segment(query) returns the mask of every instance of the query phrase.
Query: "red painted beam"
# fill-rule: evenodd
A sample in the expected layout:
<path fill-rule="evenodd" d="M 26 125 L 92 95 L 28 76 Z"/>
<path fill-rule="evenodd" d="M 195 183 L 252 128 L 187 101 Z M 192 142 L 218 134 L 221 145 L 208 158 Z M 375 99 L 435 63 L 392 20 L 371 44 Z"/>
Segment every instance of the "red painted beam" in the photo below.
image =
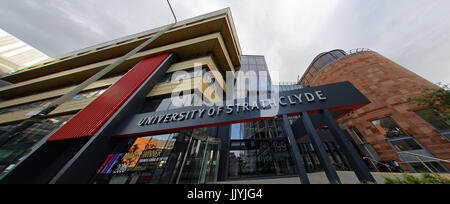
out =
<path fill-rule="evenodd" d="M 165 54 L 146 59 L 140 62 L 104 93 L 73 117 L 68 123 L 63 126 L 46 141 L 55 141 L 80 138 L 91 137 L 97 133 L 97 132 L 112 116 L 133 94 L 158 67 L 168 58 L 169 54 Z"/>

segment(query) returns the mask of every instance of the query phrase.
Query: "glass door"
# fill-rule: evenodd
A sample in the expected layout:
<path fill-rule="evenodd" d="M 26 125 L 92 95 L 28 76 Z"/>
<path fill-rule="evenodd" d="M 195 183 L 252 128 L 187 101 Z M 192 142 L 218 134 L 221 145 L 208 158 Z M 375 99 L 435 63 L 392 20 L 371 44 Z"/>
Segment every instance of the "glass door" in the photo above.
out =
<path fill-rule="evenodd" d="M 220 148 L 220 140 L 216 138 L 207 137 L 194 135 L 187 151 L 176 183 L 185 184 L 199 184 L 212 183 L 216 182 L 217 178 L 218 168 L 218 164 Z"/>
<path fill-rule="evenodd" d="M 218 171 L 218 164 L 220 153 L 220 140 L 216 138 L 208 138 L 207 145 L 207 147 L 203 161 L 203 166 L 201 172 L 201 176 L 199 184 L 200 183 L 204 184 L 207 183 L 214 183 L 217 181 Z"/>

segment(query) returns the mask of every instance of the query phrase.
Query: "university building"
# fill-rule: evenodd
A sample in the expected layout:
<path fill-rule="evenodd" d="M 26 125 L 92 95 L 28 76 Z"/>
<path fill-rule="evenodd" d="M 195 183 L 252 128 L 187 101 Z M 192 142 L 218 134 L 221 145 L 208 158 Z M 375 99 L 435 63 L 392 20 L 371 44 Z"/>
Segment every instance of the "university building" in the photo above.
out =
<path fill-rule="evenodd" d="M 368 105 L 348 114 L 339 120 L 341 127 L 351 134 L 365 155 L 365 159 L 374 166 L 384 171 L 396 171 L 398 165 L 403 171 L 422 172 L 448 172 L 450 165 L 447 161 L 450 157 L 450 126 L 449 121 L 444 121 L 438 110 L 424 108 L 411 103 L 408 99 L 421 95 L 424 88 L 437 88 L 439 87 L 376 52 L 366 49 L 356 49 L 347 53 L 342 50 L 335 50 L 323 53 L 317 56 L 300 79 L 299 84 L 313 86 L 344 81 L 349 81 L 372 102 Z"/>
<path fill-rule="evenodd" d="M 5 75 L 8 73 L 14 72 L 27 67 L 46 61 L 51 60 L 48 56 L 24 42 L 3 30 L 0 28 L 0 77 Z"/>
<path fill-rule="evenodd" d="M 404 151 L 424 155 L 428 158 L 448 158 L 448 143 L 446 132 L 427 123 L 430 110 L 411 112 L 407 103 L 397 103 L 401 99 L 382 96 L 373 98 L 366 85 L 360 86 L 363 80 L 355 82 L 344 74 L 350 74 L 352 65 L 354 58 L 361 61 L 383 60 L 382 64 L 362 70 L 372 73 L 388 86 L 396 83 L 379 77 L 378 72 L 396 71 L 397 65 L 373 52 L 363 52 L 350 55 L 341 51 L 320 67 L 314 61 L 301 83 L 273 85 L 269 75 L 252 78 L 250 74 L 269 70 L 264 56 L 246 55 L 242 53 L 230 9 L 225 9 L 179 22 L 149 45 L 130 57 L 102 78 L 92 83 L 71 99 L 61 105 L 27 129 L 10 133 L 24 121 L 42 110 L 46 105 L 70 91 L 83 82 L 165 28 L 161 27 L 77 51 L 19 71 L 1 78 L 0 97 L 0 183 L 57 183 L 130 184 L 162 184 L 211 183 L 228 180 L 280 176 L 299 176 L 302 183 L 309 183 L 306 172 L 325 171 L 331 183 L 340 181 L 335 170 L 355 171 L 360 181 L 369 181 L 373 179 L 369 171 L 382 171 L 378 163 L 399 161 L 398 170 L 419 171 L 423 169 L 410 155 L 400 155 L 401 148 L 421 147 Z M 411 89 L 405 88 L 404 93 L 429 82 L 415 80 L 414 84 L 408 83 L 412 74 L 401 68 L 398 74 L 406 74 L 404 81 Z M 422 158 L 427 167 L 445 172 L 449 166 L 438 161 Z M 409 127 L 421 125 L 417 132 L 412 131 L 399 119 L 405 110 L 409 115 L 405 118 L 413 122 Z M 384 117 L 374 118 L 367 125 L 367 113 L 371 113 L 381 111 Z M 243 74 L 244 89 L 235 86 Z M 393 104 L 381 106 L 378 101 L 385 98 Z M 253 94 L 257 97 L 256 103 L 250 100 Z M 399 115 L 387 111 L 401 110 Z M 182 99 L 180 103 L 175 104 L 174 98 Z M 343 74 L 329 74 L 340 70 Z M 428 135 L 418 134 L 428 130 Z M 231 76 L 238 80 L 226 80 Z M 418 114 L 413 119 L 411 113 Z"/>

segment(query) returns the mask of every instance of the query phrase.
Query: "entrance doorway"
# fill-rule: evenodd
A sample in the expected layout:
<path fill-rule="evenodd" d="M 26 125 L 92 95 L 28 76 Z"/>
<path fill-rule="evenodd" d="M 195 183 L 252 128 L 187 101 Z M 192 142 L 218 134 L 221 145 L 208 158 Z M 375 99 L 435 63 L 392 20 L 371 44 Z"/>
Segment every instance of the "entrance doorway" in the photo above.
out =
<path fill-rule="evenodd" d="M 212 137 L 208 135 L 208 128 L 201 128 L 197 129 L 182 131 L 174 133 L 141 137 L 125 140 L 117 146 L 112 154 L 109 154 L 93 180 L 93 183 L 104 184 L 155 184 L 159 183 L 168 184 L 180 183 L 187 184 L 202 184 L 213 183 L 217 181 L 220 150 L 220 139 Z"/>
<path fill-rule="evenodd" d="M 178 178 L 176 183 L 185 184 L 202 184 L 213 183 L 217 181 L 219 157 L 220 155 L 220 140 L 217 138 L 196 136 L 194 135 L 191 139 L 189 146 L 184 159 L 183 164 L 178 174 Z"/>

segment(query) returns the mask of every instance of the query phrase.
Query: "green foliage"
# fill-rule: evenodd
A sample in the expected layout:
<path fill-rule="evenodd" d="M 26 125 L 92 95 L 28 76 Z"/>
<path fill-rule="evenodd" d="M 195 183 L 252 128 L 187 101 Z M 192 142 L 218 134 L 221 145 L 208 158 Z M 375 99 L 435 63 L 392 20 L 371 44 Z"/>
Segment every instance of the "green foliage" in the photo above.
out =
<path fill-rule="evenodd" d="M 438 84 L 440 88 L 434 88 L 436 89 L 428 88 L 424 88 L 423 90 L 423 94 L 419 96 L 412 98 L 409 99 L 409 101 L 425 108 L 432 108 L 436 109 L 440 112 L 441 112 L 445 121 L 449 121 L 450 119 L 450 94 L 449 85 L 445 85 L 441 83 L 438 83 Z"/>
<path fill-rule="evenodd" d="M 379 183 L 373 182 L 363 182 L 359 184 L 370 185 L 374 185 Z"/>
<path fill-rule="evenodd" d="M 416 177 L 408 174 L 404 174 L 403 178 L 386 178 L 385 176 L 385 184 L 450 184 L 450 179 L 445 178 L 437 174 L 423 174 L 422 177 Z"/>

